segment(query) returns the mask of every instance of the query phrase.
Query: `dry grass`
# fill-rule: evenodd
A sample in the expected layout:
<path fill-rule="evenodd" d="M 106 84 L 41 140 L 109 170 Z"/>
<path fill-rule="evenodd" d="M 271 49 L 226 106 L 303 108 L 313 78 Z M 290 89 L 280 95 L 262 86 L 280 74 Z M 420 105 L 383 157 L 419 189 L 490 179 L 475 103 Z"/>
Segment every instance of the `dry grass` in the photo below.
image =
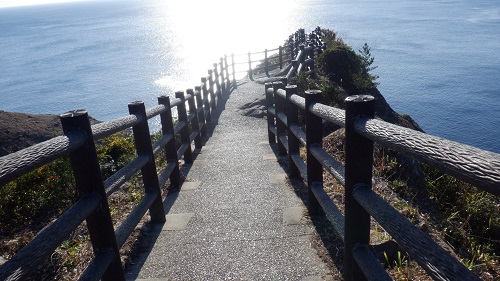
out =
<path fill-rule="evenodd" d="M 385 163 L 386 159 L 377 147 L 375 151 L 373 190 L 382 198 L 389 203 L 414 224 L 423 232 L 427 234 L 443 248 L 459 260 L 463 261 L 467 258 L 458 254 L 463 251 L 454 248 L 446 241 L 444 233 L 436 222 L 435 216 L 439 216 L 438 211 L 426 201 L 422 202 L 420 198 L 417 194 L 410 192 L 411 188 L 404 186 L 405 192 L 403 192 L 404 199 L 394 188 L 394 182 L 389 181 L 382 175 L 388 175 L 381 171 L 393 164 L 389 163 Z M 401 251 L 402 257 L 396 258 L 389 262 L 383 259 L 378 258 L 384 266 L 391 277 L 395 280 L 432 280 L 420 266 L 407 255 Z M 343 164 L 345 163 L 343 144 L 344 138 L 344 130 L 340 129 L 324 138 L 323 143 L 324 149 L 338 161 Z M 342 213 L 344 212 L 344 189 L 326 170 L 324 173 L 324 188 L 332 200 L 339 208 Z M 496 265 L 494 266 L 488 266 L 487 264 L 474 266 L 473 270 L 478 276 L 484 280 L 498 280 L 497 258 L 492 256 L 488 263 Z M 374 245 L 386 242 L 392 240 L 391 236 L 377 223 L 372 218 L 371 227 L 371 244 Z M 327 242 L 323 244 L 327 247 L 334 247 L 328 250 L 334 253 L 340 251 L 338 243 L 331 243 Z M 404 185 L 404 182 L 395 180 L 396 184 Z M 400 186 L 397 190 L 402 190 Z"/>

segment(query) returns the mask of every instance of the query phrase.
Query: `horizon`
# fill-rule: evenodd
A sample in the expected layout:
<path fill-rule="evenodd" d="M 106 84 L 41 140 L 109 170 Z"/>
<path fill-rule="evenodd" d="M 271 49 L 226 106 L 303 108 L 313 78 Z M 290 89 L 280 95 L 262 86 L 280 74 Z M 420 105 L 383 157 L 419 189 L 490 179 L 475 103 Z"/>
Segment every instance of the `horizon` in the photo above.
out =
<path fill-rule="evenodd" d="M 32 6 L 41 5 L 54 4 L 61 3 L 76 2 L 89 1 L 87 0 L 0 0 L 0 8 L 20 7 L 25 6 Z"/>

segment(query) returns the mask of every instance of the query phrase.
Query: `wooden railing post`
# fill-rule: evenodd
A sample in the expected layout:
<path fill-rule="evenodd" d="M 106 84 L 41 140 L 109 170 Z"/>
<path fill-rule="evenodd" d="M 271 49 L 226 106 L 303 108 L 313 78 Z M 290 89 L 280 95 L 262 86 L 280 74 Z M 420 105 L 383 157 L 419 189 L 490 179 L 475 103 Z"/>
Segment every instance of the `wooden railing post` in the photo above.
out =
<path fill-rule="evenodd" d="M 268 51 L 269 50 L 265 49 L 265 56 L 264 63 L 266 76 L 269 77 L 269 69 L 268 65 L 269 67 L 268 56 Z"/>
<path fill-rule="evenodd" d="M 222 57 L 220 59 L 220 80 L 221 86 L 220 97 L 226 94 L 226 84 L 224 70 L 224 61 Z"/>
<path fill-rule="evenodd" d="M 313 155 L 310 148 L 313 146 L 317 146 L 322 147 L 322 118 L 315 115 L 310 111 L 310 107 L 315 104 L 321 102 L 322 98 L 322 92 L 319 90 L 309 90 L 305 92 L 305 117 L 306 127 L 307 169 L 308 200 L 308 209 L 311 214 L 317 214 L 321 213 L 321 207 L 311 189 L 314 184 L 323 184 L 323 169 L 322 165 Z"/>
<path fill-rule="evenodd" d="M 153 153 L 149 128 L 144 102 L 140 101 L 136 101 L 128 104 L 130 115 L 135 115 L 142 120 L 141 122 L 133 127 L 133 134 L 137 153 L 139 156 L 146 155 L 149 159 L 148 163 L 141 168 L 142 179 L 146 193 L 154 192 L 158 195 L 149 210 L 151 218 L 151 222 L 156 223 L 160 223 L 165 222 L 165 214 L 162 201 L 161 194 L 156 168 L 155 159 Z"/>
<path fill-rule="evenodd" d="M 179 122 L 184 122 L 187 124 L 181 129 L 180 133 L 182 146 L 183 145 L 187 145 L 187 147 L 184 153 L 184 159 L 185 163 L 192 163 L 193 161 L 191 145 L 189 129 L 188 123 L 188 118 L 186 109 L 185 98 L 184 92 L 180 91 L 175 92 L 176 98 L 180 98 L 182 102 L 177 106 L 178 118 Z"/>
<path fill-rule="evenodd" d="M 315 48 L 313 48 L 315 47 L 311 48 L 310 54 L 310 58 L 312 59 L 310 63 L 309 68 L 311 72 L 311 74 L 314 78 L 315 76 L 315 60 L 314 62 L 315 56 Z"/>
<path fill-rule="evenodd" d="M 283 67 L 283 48 L 280 44 L 279 49 L 279 65 L 281 66 L 279 66 L 281 70 Z"/>
<path fill-rule="evenodd" d="M 234 54 L 231 54 L 232 64 L 232 70 L 233 82 L 233 86 L 235 90 L 237 87 L 237 85 L 235 75 L 235 65 Z"/>
<path fill-rule="evenodd" d="M 289 43 L 290 55 L 290 60 L 294 60 L 296 55 L 295 56 L 294 47 L 294 43 L 292 42 Z"/>
<path fill-rule="evenodd" d="M 289 85 L 285 87 L 286 93 L 286 107 L 288 126 L 287 125 L 288 131 L 288 157 L 289 177 L 296 177 L 300 176 L 300 172 L 292 158 L 293 155 L 300 155 L 300 142 L 299 140 L 292 131 L 291 127 L 298 124 L 298 110 L 297 106 L 290 101 L 292 96 L 298 94 L 297 85 Z"/>
<path fill-rule="evenodd" d="M 279 89 L 284 89 L 285 85 L 281 82 L 273 82 L 273 88 L 275 101 L 276 125 L 278 149 L 278 155 L 283 156 L 287 155 L 287 149 L 284 144 L 279 137 L 286 138 L 286 124 L 277 116 L 281 113 L 285 114 L 285 102 L 286 100 L 277 95 L 276 92 Z"/>
<path fill-rule="evenodd" d="M 276 137 L 272 130 L 275 126 L 275 116 L 271 113 L 269 109 L 274 107 L 274 99 L 273 94 L 268 92 L 268 89 L 273 89 L 273 84 L 269 82 L 265 84 L 266 108 L 267 115 L 268 135 L 269 144 L 276 143 Z"/>
<path fill-rule="evenodd" d="M 206 137 L 207 133 L 206 123 L 204 110 L 204 106 L 202 98 L 202 93 L 201 86 L 195 86 L 195 96 L 196 102 L 197 114 L 199 122 L 201 125 L 200 131 L 201 137 L 202 138 Z"/>
<path fill-rule="evenodd" d="M 249 79 L 253 81 L 252 64 L 251 58 L 251 54 L 252 53 L 248 52 L 248 60 L 249 68 L 248 73 Z"/>
<path fill-rule="evenodd" d="M 374 98 L 371 96 L 361 95 L 359 96 L 350 96 L 346 98 L 346 102 L 345 153 L 346 160 L 345 169 L 345 230 L 344 253 L 344 268 L 345 280 L 349 281 L 354 280 L 366 280 L 358 266 L 354 260 L 352 251 L 356 244 L 368 244 L 370 239 L 370 216 L 356 200 L 353 196 L 353 190 L 357 184 L 364 184 L 371 188 L 372 184 L 373 146 L 372 141 L 357 134 L 354 128 L 354 121 L 361 116 L 374 117 Z"/>
<path fill-rule="evenodd" d="M 231 83 L 230 79 L 229 70 L 228 64 L 227 55 L 224 55 L 224 61 L 225 69 L 226 75 L 225 73 L 226 81 L 226 88 L 229 92 L 230 86 L 231 88 Z"/>
<path fill-rule="evenodd" d="M 220 81 L 219 79 L 220 79 L 218 68 L 218 64 L 216 63 L 213 64 L 214 70 L 214 81 L 217 88 L 216 94 L 218 99 L 219 100 L 221 99 L 222 93 Z"/>
<path fill-rule="evenodd" d="M 199 117 L 196 106 L 195 94 L 192 88 L 186 90 L 187 95 L 190 95 L 191 97 L 188 101 L 189 110 L 189 114 L 193 116 L 191 120 L 191 124 L 192 132 L 196 132 L 196 135 L 194 139 L 194 143 L 196 148 L 201 148 L 202 146 L 201 136 L 200 132 L 199 121 Z"/>
<path fill-rule="evenodd" d="M 203 85 L 202 89 L 203 95 L 204 110 L 206 114 L 205 120 L 207 124 L 208 123 L 211 122 L 211 109 L 209 97 L 209 93 L 207 85 L 207 78 L 202 76 L 201 81 Z"/>
<path fill-rule="evenodd" d="M 298 68 L 299 62 L 295 59 L 294 58 L 291 62 L 293 71 L 292 72 L 292 77 L 298 75 Z"/>
<path fill-rule="evenodd" d="M 80 198 L 91 193 L 97 194 L 101 197 L 100 207 L 93 212 L 86 220 L 88 229 L 94 252 L 96 256 L 102 251 L 113 253 L 113 260 L 103 275 L 102 280 L 125 280 L 118 247 L 108 203 L 102 178 L 91 127 L 86 110 L 77 110 L 60 115 L 63 130 L 65 134 L 76 131 L 81 132 L 86 138 L 86 143 L 82 146 L 69 154 L 76 185 Z"/>
<path fill-rule="evenodd" d="M 175 140 L 175 136 L 165 145 L 165 152 L 167 164 L 170 163 L 175 163 L 175 167 L 170 176 L 170 182 L 172 186 L 179 187 L 180 183 L 180 172 L 179 168 L 177 150 Z M 165 135 L 170 133 L 174 135 L 174 128 L 171 109 L 170 104 L 170 98 L 167 96 L 159 96 L 158 99 L 158 103 L 164 105 L 166 109 L 163 113 L 160 114 L 161 123 L 162 129 L 162 133 Z"/>
<path fill-rule="evenodd" d="M 216 109 L 215 96 L 214 86 L 213 75 L 213 71 L 211 68 L 209 71 L 208 69 L 209 89 L 210 99 L 211 111 L 215 110 Z"/>
<path fill-rule="evenodd" d="M 299 45 L 300 55 L 300 59 L 299 57 L 300 64 L 302 64 L 304 68 L 305 67 L 304 63 L 305 61 L 306 55 L 304 51 L 305 47 L 303 44 Z"/>

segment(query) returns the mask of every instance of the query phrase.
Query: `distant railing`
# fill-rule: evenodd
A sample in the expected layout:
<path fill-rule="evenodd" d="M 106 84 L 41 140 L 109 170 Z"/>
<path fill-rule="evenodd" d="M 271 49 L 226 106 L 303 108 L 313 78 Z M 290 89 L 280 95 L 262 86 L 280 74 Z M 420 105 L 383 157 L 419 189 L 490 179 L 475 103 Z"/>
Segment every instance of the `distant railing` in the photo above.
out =
<path fill-rule="evenodd" d="M 222 96 L 234 85 L 229 79 L 227 58 L 221 58 L 220 63 L 215 63 L 212 69 L 208 70 L 208 77 L 201 77 L 201 84 L 192 89 L 175 93 L 175 99 L 171 100 L 168 96 L 158 97 L 158 106 L 146 110 L 143 102 L 133 102 L 128 105 L 130 115 L 91 126 L 85 110 L 71 111 L 60 116 L 64 135 L 27 148 L 0 158 L 0 187 L 13 180 L 43 165 L 69 154 L 78 193 L 79 200 L 42 231 L 27 245 L 0 267 L 0 280 L 27 280 L 32 272 L 61 245 L 82 222 L 86 220 L 94 252 L 94 258 L 79 280 L 125 280 L 119 252 L 148 209 L 153 223 L 165 223 L 165 214 L 160 189 L 169 179 L 172 186 L 179 186 L 180 177 L 178 160 L 182 157 L 187 164 L 193 161 L 191 143 L 198 149 L 202 146 L 201 139 L 207 135 L 207 122 L 211 122 L 212 114 Z M 106 180 L 102 181 L 95 145 L 95 141 L 132 127 L 137 157 Z M 128 216 L 115 230 L 113 226 L 107 198 L 140 170 L 146 194 Z M 159 115 L 163 132 L 161 136 L 153 145 L 147 120 Z M 159 175 L 156 171 L 155 155 L 164 150 L 166 155 L 166 163 Z M 174 126 L 172 115 L 172 108 L 177 108 L 177 122 Z M 176 147 L 176 136 L 180 138 L 180 146 Z"/>
<path fill-rule="evenodd" d="M 277 68 L 282 69 L 286 65 L 290 65 L 290 69 L 287 75 L 289 79 L 298 73 L 307 69 L 309 75 L 314 73 L 314 58 L 315 52 L 319 54 L 326 48 L 326 44 L 322 40 L 323 37 L 320 28 L 318 27 L 306 37 L 304 29 L 300 29 L 290 36 L 283 46 L 273 49 L 266 49 L 263 51 L 244 54 L 231 54 L 232 61 L 233 77 L 235 76 L 235 73 L 247 73 L 249 79 L 253 80 L 253 74 L 263 72 L 268 77 L 270 76 L 269 71 Z M 248 65 L 248 69 L 235 70 L 238 65 Z"/>
<path fill-rule="evenodd" d="M 300 96 L 295 85 L 286 85 L 287 79 L 283 77 L 282 81 L 265 84 L 265 91 L 267 102 L 269 143 L 277 143 L 279 155 L 289 157 L 289 177 L 301 177 L 307 181 L 309 209 L 310 213 L 324 212 L 339 236 L 344 242 L 344 275 L 346 280 L 392 280 L 370 250 L 370 220 L 372 216 L 424 269 L 434 280 L 481 280 L 460 262 L 453 257 L 379 196 L 372 191 L 373 143 L 377 143 L 419 160 L 473 185 L 496 196 L 500 196 L 500 155 L 388 123 L 374 118 L 374 98 L 370 96 L 351 96 L 346 99 L 346 111 L 321 104 L 322 94 L 319 90 L 306 91 L 305 98 Z M 322 133 L 323 121 L 330 122 L 345 128 L 345 168 L 322 148 Z M 345 189 L 345 217 L 323 189 L 323 169 L 329 172 Z M 304 146 L 307 151 L 306 162 L 301 157 L 299 151 L 300 146 Z M 305 127 L 299 125 L 299 110 L 305 118 Z"/>

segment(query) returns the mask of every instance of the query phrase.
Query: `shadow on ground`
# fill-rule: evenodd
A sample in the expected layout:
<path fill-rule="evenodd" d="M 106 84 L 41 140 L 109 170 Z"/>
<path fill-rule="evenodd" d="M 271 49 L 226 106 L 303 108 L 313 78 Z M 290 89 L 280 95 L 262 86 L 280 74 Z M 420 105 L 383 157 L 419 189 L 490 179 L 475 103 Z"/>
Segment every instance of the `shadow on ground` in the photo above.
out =
<path fill-rule="evenodd" d="M 164 224 L 153 223 L 147 222 L 141 227 L 139 236 L 132 246 L 132 252 L 129 260 L 125 267 L 126 277 L 127 280 L 136 280 L 140 272 L 160 235 Z M 214 131 L 218 123 L 220 115 L 225 108 L 226 102 L 235 88 L 233 83 L 227 92 L 221 95 L 221 98 L 217 100 L 217 105 L 215 110 L 211 112 L 211 122 L 206 124 L 207 134 L 202 140 L 203 147 L 212 136 Z M 169 186 L 166 196 L 163 202 L 165 213 L 168 214 L 179 195 L 179 187 L 182 185 L 192 166 L 192 163 L 183 163 L 180 168 L 181 176 L 181 183 L 177 186 Z M 194 162 L 202 149 L 197 148 L 196 147 L 193 151 L 193 160 Z M 249 82 L 247 81 L 238 81 L 237 86 Z"/>

